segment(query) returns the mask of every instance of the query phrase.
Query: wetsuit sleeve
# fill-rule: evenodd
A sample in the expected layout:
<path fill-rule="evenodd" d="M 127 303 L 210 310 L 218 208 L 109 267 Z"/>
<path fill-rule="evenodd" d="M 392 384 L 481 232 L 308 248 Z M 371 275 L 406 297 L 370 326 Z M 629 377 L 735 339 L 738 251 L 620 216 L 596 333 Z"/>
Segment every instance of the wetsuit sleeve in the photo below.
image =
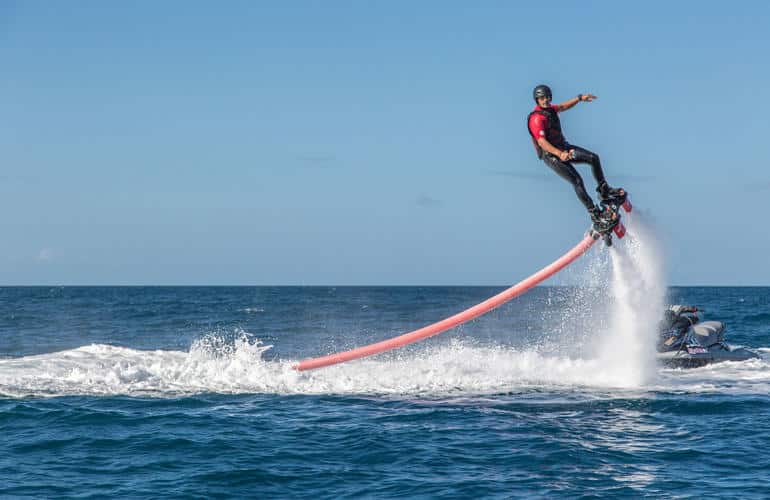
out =
<path fill-rule="evenodd" d="M 537 113 L 530 116 L 529 123 L 529 130 L 533 137 L 537 139 L 546 137 L 545 130 L 545 126 L 546 122 L 545 117 Z"/>

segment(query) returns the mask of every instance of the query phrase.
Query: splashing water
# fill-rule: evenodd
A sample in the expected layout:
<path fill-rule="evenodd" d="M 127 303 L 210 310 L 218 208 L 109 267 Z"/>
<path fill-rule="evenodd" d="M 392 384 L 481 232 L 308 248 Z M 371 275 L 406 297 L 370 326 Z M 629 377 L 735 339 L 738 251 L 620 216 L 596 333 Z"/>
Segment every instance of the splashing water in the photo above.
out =
<path fill-rule="evenodd" d="M 637 387 L 650 382 L 656 373 L 654 348 L 656 332 L 663 310 L 666 290 L 661 252 L 653 231 L 644 220 L 644 214 L 635 213 L 627 217 L 627 234 L 622 243 L 610 248 L 610 254 L 612 267 L 611 290 L 614 300 L 610 318 L 610 327 L 604 336 L 599 357 L 608 369 L 617 375 L 618 385 L 626 387 Z"/>

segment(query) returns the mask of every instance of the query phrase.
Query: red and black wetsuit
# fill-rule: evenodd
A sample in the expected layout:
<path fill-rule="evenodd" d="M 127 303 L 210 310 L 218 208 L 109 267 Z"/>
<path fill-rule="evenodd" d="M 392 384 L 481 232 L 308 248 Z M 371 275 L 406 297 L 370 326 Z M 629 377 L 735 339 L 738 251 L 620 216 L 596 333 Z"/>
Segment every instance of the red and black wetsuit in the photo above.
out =
<path fill-rule="evenodd" d="M 528 129 L 539 157 L 558 175 L 572 184 L 578 197 L 585 207 L 590 210 L 594 208 L 594 202 L 586 191 L 582 178 L 571 163 L 587 163 L 591 165 L 594 178 L 600 186 L 606 183 L 598 154 L 577 146 L 571 145 L 564 137 L 558 115 L 558 108 L 553 105 L 548 108 L 542 108 L 536 105 L 534 109 L 528 116 Z M 537 143 L 537 138 L 544 138 L 555 147 L 561 150 L 567 150 L 574 149 L 575 153 L 574 158 L 567 162 L 562 161 L 557 157 L 543 150 Z"/>

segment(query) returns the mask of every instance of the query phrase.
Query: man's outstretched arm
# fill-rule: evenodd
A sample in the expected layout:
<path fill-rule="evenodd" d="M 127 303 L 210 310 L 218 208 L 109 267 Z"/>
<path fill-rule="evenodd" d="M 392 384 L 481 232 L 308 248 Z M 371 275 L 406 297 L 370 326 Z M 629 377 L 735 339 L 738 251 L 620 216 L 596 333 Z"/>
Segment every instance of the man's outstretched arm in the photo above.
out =
<path fill-rule="evenodd" d="M 575 106 L 578 102 L 585 101 L 591 102 L 597 98 L 595 95 L 589 93 L 585 94 L 581 94 L 571 99 L 555 106 L 559 112 L 567 110 Z"/>

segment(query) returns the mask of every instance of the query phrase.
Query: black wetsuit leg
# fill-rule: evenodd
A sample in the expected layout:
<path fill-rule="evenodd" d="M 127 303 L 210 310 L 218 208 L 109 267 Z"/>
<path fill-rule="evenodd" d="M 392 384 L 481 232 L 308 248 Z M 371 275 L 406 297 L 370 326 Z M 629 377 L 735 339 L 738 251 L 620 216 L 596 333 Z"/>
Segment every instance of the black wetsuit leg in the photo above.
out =
<path fill-rule="evenodd" d="M 592 169 L 592 173 L 598 185 L 600 186 L 606 182 L 601 165 L 599 156 L 597 154 L 578 146 L 570 145 L 569 144 L 568 149 L 573 149 L 575 153 L 573 161 L 577 163 L 587 163 L 591 165 Z"/>
<path fill-rule="evenodd" d="M 543 161 L 558 175 L 570 183 L 571 183 L 577 195 L 580 200 L 588 210 L 594 209 L 595 203 L 586 191 L 582 178 L 572 164 L 568 162 L 564 162 L 552 154 L 543 152 Z"/>

